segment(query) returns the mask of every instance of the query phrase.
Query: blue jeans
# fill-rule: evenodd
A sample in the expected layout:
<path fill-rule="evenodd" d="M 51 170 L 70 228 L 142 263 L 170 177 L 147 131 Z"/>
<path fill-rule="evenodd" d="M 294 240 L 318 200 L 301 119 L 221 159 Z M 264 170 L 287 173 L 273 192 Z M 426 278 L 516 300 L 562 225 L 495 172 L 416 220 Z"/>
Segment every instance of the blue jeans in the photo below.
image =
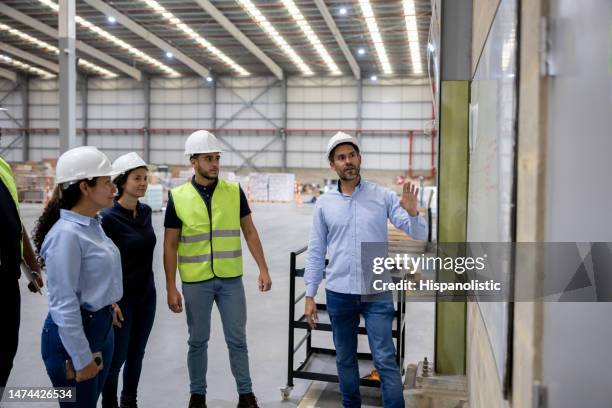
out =
<path fill-rule="evenodd" d="M 124 318 L 121 328 L 115 327 L 114 331 L 115 341 L 113 358 L 107 380 L 102 393 L 102 407 L 118 407 L 117 394 L 119 374 L 123 365 L 123 387 L 121 393 L 121 400 L 136 401 L 137 397 L 137 390 L 142 368 L 142 362 L 144 357 L 146 345 L 154 322 L 156 303 L 156 291 L 153 283 L 147 290 L 143 298 L 133 298 L 125 295 L 118 303 Z"/>
<path fill-rule="evenodd" d="M 54 387 L 76 387 L 76 403 L 61 402 L 59 407 L 82 408 L 95 408 L 100 394 L 103 388 L 110 366 L 113 353 L 114 339 L 112 327 L 112 313 L 110 307 L 107 306 L 96 312 L 81 311 L 84 331 L 89 343 L 92 353 L 98 352 L 102 353 L 103 370 L 99 372 L 97 376 L 89 380 L 81 382 L 66 379 L 66 360 L 70 358 L 61 341 L 58 331 L 58 327 L 48 314 L 44 324 L 41 339 L 41 353 L 47 372 Z"/>
<path fill-rule="evenodd" d="M 213 301 L 217 304 L 222 322 L 225 339 L 229 352 L 231 370 L 236 382 L 238 393 L 243 394 L 252 392 L 252 384 L 250 376 L 246 335 L 246 299 L 242 279 L 238 278 L 224 279 L 214 278 L 204 282 L 182 284 L 189 333 L 188 368 L 190 379 L 190 393 L 195 394 L 206 394 L 207 349 L 210 336 L 211 316 Z"/>
<path fill-rule="evenodd" d="M 359 387 L 360 378 L 357 354 L 357 339 L 360 314 L 364 316 L 369 345 L 372 353 L 374 365 L 379 374 L 381 381 L 383 404 L 384 408 L 401 408 L 405 407 L 401 375 L 396 360 L 396 352 L 392 337 L 392 323 L 394 316 L 394 308 L 392 300 L 368 301 L 363 301 L 361 295 L 344 294 L 326 290 L 327 308 L 331 320 L 334 344 L 336 349 L 336 362 L 343 402 L 343 406 L 348 408 L 361 407 L 361 399 Z"/>

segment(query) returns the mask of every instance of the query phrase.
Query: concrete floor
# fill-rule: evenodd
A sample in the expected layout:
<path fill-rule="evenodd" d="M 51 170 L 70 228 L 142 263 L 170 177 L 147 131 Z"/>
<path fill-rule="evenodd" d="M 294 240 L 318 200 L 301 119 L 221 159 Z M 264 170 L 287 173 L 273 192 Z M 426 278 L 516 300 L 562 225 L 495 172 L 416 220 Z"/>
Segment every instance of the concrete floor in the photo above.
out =
<path fill-rule="evenodd" d="M 330 407 L 341 406 L 337 385 L 318 384 L 317 401 L 301 401 L 311 384 L 305 380 L 297 380 L 289 401 L 282 402 L 279 388 L 285 386 L 287 375 L 287 337 L 289 274 L 289 252 L 306 245 L 311 222 L 312 205 L 297 206 L 293 204 L 257 204 L 252 204 L 253 217 L 262 241 L 273 282 L 273 291 L 263 294 L 257 290 L 257 268 L 250 254 L 245 250 L 245 284 L 248 306 L 248 328 L 249 350 L 254 390 L 262 407 L 288 407 L 303 406 Z M 163 213 L 154 213 L 153 222 L 158 238 L 154 262 L 158 301 L 156 319 L 147 348 L 139 390 L 139 405 L 143 407 L 186 407 L 189 396 L 186 360 L 187 346 L 187 327 L 184 313 L 177 315 L 169 311 L 166 302 L 165 282 L 162 261 Z M 46 297 L 29 293 L 22 278 L 22 311 L 19 349 L 8 386 L 51 386 L 40 356 L 40 332 L 47 313 Z M 209 344 L 208 407 L 234 407 L 237 399 L 234 381 L 229 368 L 229 361 L 217 309 L 213 313 L 213 328 Z M 408 363 L 415 363 L 426 356 L 433 361 L 434 304 L 429 303 L 410 303 L 408 307 L 406 354 Z M 30 232 L 42 209 L 41 205 L 23 204 L 21 210 L 25 225 Z M 382 406 L 378 390 L 364 390 L 364 406 L 373 407 Z M 318 341 L 327 346 L 331 345 L 330 337 L 321 336 Z M 325 370 L 336 371 L 332 360 L 326 363 Z M 58 405 L 49 403 L 35 403 L 36 407 L 53 407 Z M 22 402 L 5 406 L 23 407 Z M 367 342 L 363 339 L 363 348 L 367 350 Z M 299 303 L 298 311 L 304 306 Z"/>

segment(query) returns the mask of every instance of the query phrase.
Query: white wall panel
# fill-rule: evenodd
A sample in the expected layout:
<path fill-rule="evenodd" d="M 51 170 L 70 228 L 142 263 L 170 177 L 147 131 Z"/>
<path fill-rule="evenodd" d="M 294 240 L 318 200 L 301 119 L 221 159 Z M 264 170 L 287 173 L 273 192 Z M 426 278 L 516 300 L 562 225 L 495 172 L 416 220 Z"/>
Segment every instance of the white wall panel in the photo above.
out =
<path fill-rule="evenodd" d="M 15 142 L 15 147 L 6 151 L 6 152 L 2 154 L 2 158 L 8 161 L 21 161 L 23 157 L 22 154 L 23 150 L 22 149 L 22 142 L 20 141 L 16 142 L 14 141 L 21 135 L 4 135 L 0 137 L 0 150 L 2 150 L 4 146 L 8 146 L 12 143 Z"/>
<path fill-rule="evenodd" d="M 287 156 L 287 160 L 288 166 L 298 168 L 305 168 L 304 163 L 304 155 L 301 153 L 296 153 L 288 152 Z"/>
<path fill-rule="evenodd" d="M 355 129 L 357 125 L 358 82 L 352 77 L 328 78 L 296 78 L 287 79 L 287 128 L 292 129 L 329 129 L 324 135 L 290 132 L 287 142 L 287 163 L 289 167 L 328 167 L 324 154 L 328 138 L 332 136 L 335 129 Z M 375 130 L 394 129 L 421 129 L 431 118 L 431 92 L 426 82 L 409 79 L 382 79 L 376 82 L 363 80 L 362 128 Z M 213 114 L 212 85 L 200 77 L 174 78 L 151 78 L 151 128 L 211 128 Z M 143 128 L 145 115 L 143 83 L 126 78 L 110 80 L 91 78 L 88 82 L 88 115 L 90 128 Z M 217 85 L 217 126 L 221 125 L 244 107 L 243 99 L 249 101 L 261 93 L 270 85 L 275 84 L 255 101 L 253 106 L 277 126 L 281 126 L 283 112 L 281 83 L 272 78 L 224 78 Z M 362 139 L 368 168 L 406 169 L 408 165 L 408 136 L 390 136 L 383 133 L 370 135 L 365 132 Z M 30 83 L 30 127 L 57 128 L 59 114 L 57 81 L 33 79 Z M 155 163 L 187 164 L 181 150 L 187 134 L 159 134 L 154 132 L 151 137 L 151 161 Z M 99 135 L 92 132 L 89 137 L 90 144 L 97 144 L 113 156 L 131 149 L 141 152 L 143 148 L 143 134 L 117 134 Z M 250 156 L 271 140 L 272 134 L 242 132 L 238 134 L 218 133 L 246 156 Z M 229 123 L 224 128 L 257 129 L 274 129 L 273 124 L 248 107 Z M 57 136 L 32 135 L 30 142 L 32 159 L 56 155 Z M 413 164 L 416 169 L 428 169 L 430 165 L 430 140 L 415 136 Z M 262 167 L 279 167 L 282 162 L 281 152 L 282 146 L 279 140 L 252 160 Z M 20 92 L 13 92 L 3 103 L 17 119 L 21 118 Z M 222 159 L 225 166 L 239 166 L 244 160 L 228 148 Z M 0 114 L 0 127 L 11 128 L 16 125 Z M 0 81 L 0 92 L 10 90 L 14 85 L 7 81 Z M 81 112 L 79 94 L 77 114 L 79 128 Z M 21 146 L 10 155 L 21 156 Z M 415 154 L 423 151 L 429 154 Z"/>
<path fill-rule="evenodd" d="M 188 166 L 189 162 L 184 155 L 180 152 L 173 152 L 155 150 L 151 152 L 151 162 L 160 164 L 179 165 L 183 165 Z"/>

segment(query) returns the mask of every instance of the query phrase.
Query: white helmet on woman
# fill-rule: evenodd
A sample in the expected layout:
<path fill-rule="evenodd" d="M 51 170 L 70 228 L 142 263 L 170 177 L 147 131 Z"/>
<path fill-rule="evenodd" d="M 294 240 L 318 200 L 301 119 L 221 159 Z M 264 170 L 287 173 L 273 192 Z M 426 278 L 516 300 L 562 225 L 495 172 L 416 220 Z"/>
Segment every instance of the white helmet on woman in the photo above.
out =
<path fill-rule="evenodd" d="M 68 183 L 72 184 L 77 181 L 87 179 L 91 179 L 96 177 L 111 176 L 117 174 L 113 169 L 110 161 L 106 155 L 93 146 L 82 146 L 68 150 L 59 157 L 56 167 L 56 184 L 63 184 Z"/>
<path fill-rule="evenodd" d="M 118 157 L 112 164 L 113 170 L 117 172 L 113 179 L 117 178 L 121 174 L 126 173 L 127 171 L 141 167 L 147 167 L 146 162 L 135 152 L 131 152 Z"/>

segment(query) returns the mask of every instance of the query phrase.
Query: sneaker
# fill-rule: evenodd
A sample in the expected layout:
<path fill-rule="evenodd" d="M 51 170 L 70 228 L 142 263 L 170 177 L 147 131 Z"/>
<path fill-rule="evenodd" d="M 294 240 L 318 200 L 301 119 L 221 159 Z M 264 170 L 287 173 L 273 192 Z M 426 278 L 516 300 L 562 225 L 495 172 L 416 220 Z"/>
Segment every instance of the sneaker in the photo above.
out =
<path fill-rule="evenodd" d="M 239 394 L 239 401 L 237 407 L 238 408 L 259 408 L 257 403 L 257 399 L 253 393 L 251 392 L 252 393 L 244 394 Z"/>
<path fill-rule="evenodd" d="M 189 403 L 188 408 L 207 408 L 206 403 L 206 396 L 201 394 L 191 394 L 190 402 Z"/>

